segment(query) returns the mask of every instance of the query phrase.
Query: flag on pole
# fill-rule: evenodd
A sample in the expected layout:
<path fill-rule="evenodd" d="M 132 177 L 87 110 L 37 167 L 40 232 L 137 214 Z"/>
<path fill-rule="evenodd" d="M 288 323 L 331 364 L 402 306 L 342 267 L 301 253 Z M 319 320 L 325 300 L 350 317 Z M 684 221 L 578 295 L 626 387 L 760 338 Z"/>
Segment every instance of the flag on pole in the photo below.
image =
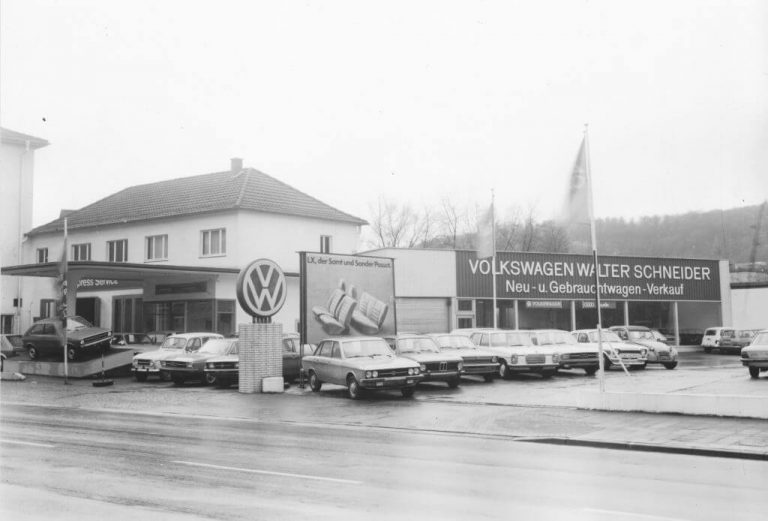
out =
<path fill-rule="evenodd" d="M 483 259 L 495 256 L 495 241 L 494 232 L 495 228 L 493 203 L 481 217 L 478 222 L 477 239 L 477 258 Z"/>
<path fill-rule="evenodd" d="M 58 269 L 59 275 L 57 280 L 58 284 L 59 296 L 58 317 L 62 319 L 67 315 L 67 291 L 68 255 L 67 219 L 64 220 L 64 237 L 62 254 L 58 264 Z"/>
<path fill-rule="evenodd" d="M 591 224 L 590 205 L 590 177 L 588 171 L 585 138 L 582 141 L 571 173 L 569 186 L 563 212 L 559 219 L 564 225 L 585 224 Z"/>

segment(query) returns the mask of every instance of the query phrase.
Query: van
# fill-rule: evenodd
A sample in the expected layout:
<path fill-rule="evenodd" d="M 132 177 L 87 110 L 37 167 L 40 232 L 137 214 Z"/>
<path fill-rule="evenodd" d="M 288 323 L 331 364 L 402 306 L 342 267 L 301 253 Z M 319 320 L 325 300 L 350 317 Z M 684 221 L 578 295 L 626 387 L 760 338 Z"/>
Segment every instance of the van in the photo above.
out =
<path fill-rule="evenodd" d="M 705 330 L 701 344 L 707 353 L 711 352 L 713 348 L 718 349 L 720 346 L 724 335 L 727 337 L 734 337 L 734 332 L 732 328 L 724 327 L 713 327 Z"/>

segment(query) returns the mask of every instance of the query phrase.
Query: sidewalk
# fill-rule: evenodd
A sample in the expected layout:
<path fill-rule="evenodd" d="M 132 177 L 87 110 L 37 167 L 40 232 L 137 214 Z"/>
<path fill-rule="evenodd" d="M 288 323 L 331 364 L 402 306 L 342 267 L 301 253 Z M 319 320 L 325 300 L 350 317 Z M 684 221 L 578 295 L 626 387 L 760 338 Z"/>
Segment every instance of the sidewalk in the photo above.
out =
<path fill-rule="evenodd" d="M 156 416 L 195 416 L 233 421 L 331 425 L 350 428 L 407 429 L 437 436 L 448 435 L 493 436 L 525 441 L 651 451 L 768 460 L 768 421 L 757 419 L 581 410 L 557 405 L 493 404 L 439 399 L 427 392 L 417 394 L 416 399 L 407 400 L 393 394 L 357 401 L 347 400 L 343 387 L 325 386 L 319 394 L 293 386 L 284 394 L 242 394 L 234 390 L 219 390 L 197 386 L 178 387 L 158 382 L 156 386 L 135 383 L 129 378 L 116 378 L 114 386 L 105 388 L 92 387 L 91 381 L 77 380 L 66 386 L 60 379 L 35 375 L 24 382 L 1 382 L 0 387 L 0 404 L 22 404 L 107 411 L 117 414 L 146 415 L 149 421 Z M 486 387 L 504 386 L 500 381 Z"/>

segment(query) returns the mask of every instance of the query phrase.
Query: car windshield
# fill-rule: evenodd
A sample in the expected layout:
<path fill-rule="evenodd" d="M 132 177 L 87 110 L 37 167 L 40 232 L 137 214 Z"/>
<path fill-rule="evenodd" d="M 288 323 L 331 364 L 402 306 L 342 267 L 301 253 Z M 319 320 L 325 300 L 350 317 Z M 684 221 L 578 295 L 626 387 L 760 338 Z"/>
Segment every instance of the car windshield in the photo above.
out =
<path fill-rule="evenodd" d="M 602 341 L 607 342 L 621 342 L 621 340 L 615 332 L 603 330 L 601 333 Z M 591 342 L 598 342 L 598 331 L 593 331 L 588 333 L 590 343 Z"/>
<path fill-rule="evenodd" d="M 204 344 L 197 352 L 207 354 L 227 354 L 229 349 L 236 341 L 232 339 L 211 339 Z"/>
<path fill-rule="evenodd" d="M 467 337 L 459 335 L 443 335 L 434 338 L 442 349 L 475 349 L 476 347 L 472 341 Z"/>
<path fill-rule="evenodd" d="M 397 347 L 401 353 L 440 353 L 439 347 L 433 339 L 426 337 L 415 337 L 413 338 L 405 338 L 397 340 Z"/>
<path fill-rule="evenodd" d="M 629 330 L 629 338 L 635 340 L 654 340 L 653 334 L 649 331 Z"/>
<path fill-rule="evenodd" d="M 66 330 L 67 332 L 93 327 L 87 320 L 81 317 L 77 316 L 71 317 L 66 317 Z"/>
<path fill-rule="evenodd" d="M 367 339 L 365 340 L 346 340 L 341 344 L 345 358 L 368 357 L 384 356 L 389 357 L 393 357 L 392 352 L 387 343 L 382 339 Z"/>
<path fill-rule="evenodd" d="M 512 346 L 528 346 L 533 345 L 529 334 L 522 332 L 503 332 L 501 333 L 492 333 L 490 336 L 490 345 L 495 347 Z"/>
<path fill-rule="evenodd" d="M 754 345 L 764 345 L 768 344 L 768 332 L 765 332 L 758 334 L 753 340 L 751 344 Z"/>
<path fill-rule="evenodd" d="M 161 346 L 161 349 L 183 349 L 187 343 L 187 339 L 180 337 L 167 337 Z"/>
<path fill-rule="evenodd" d="M 152 342 L 148 336 L 144 334 L 128 334 L 123 336 L 125 340 L 127 344 L 151 344 Z"/>
<path fill-rule="evenodd" d="M 535 333 L 535 335 L 539 345 L 552 345 L 575 344 L 577 343 L 574 337 L 570 333 L 563 331 L 543 331 Z"/>

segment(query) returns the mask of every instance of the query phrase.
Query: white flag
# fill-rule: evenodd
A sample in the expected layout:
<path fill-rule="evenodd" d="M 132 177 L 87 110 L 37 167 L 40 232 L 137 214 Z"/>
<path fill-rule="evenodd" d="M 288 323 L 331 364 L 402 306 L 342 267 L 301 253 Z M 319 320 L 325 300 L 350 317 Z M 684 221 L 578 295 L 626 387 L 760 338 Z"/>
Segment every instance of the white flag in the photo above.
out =
<path fill-rule="evenodd" d="M 565 226 L 576 224 L 590 224 L 589 199 L 589 184 L 590 180 L 586 162 L 585 139 L 583 139 L 570 177 L 570 184 L 562 214 L 559 219 Z"/>
<path fill-rule="evenodd" d="M 495 256 L 495 244 L 494 231 L 495 227 L 494 218 L 494 212 L 493 205 L 491 205 L 478 221 L 477 242 L 477 258 L 487 258 Z"/>

